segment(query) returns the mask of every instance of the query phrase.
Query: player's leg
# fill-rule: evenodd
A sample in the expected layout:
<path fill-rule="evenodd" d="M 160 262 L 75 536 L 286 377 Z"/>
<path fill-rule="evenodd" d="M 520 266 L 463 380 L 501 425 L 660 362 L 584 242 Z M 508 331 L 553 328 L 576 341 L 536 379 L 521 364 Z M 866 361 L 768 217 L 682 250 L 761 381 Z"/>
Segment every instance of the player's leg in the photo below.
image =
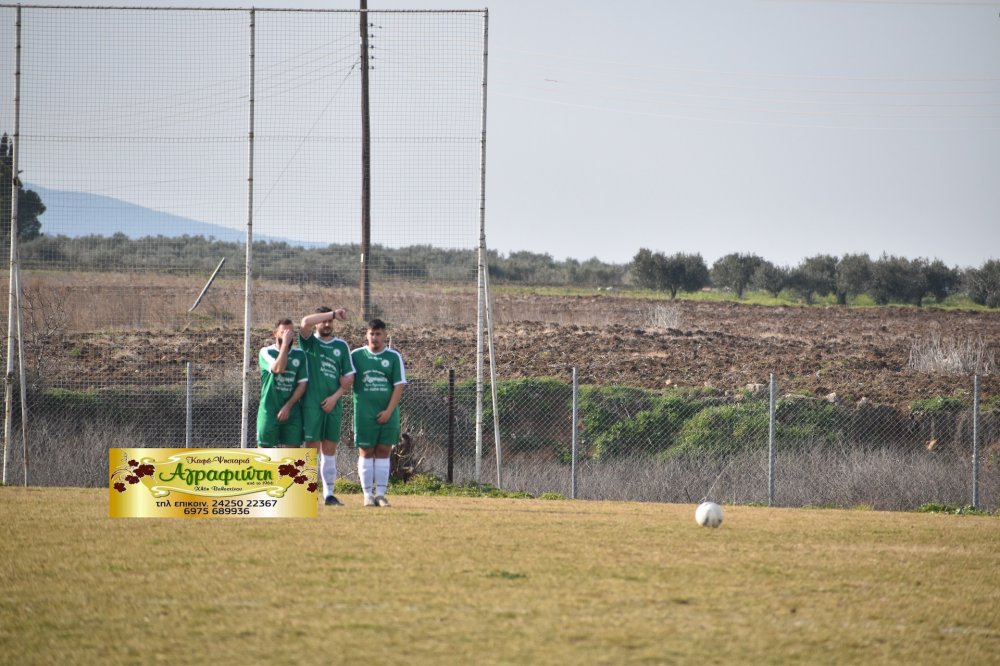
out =
<path fill-rule="evenodd" d="M 374 476 L 375 446 L 379 433 L 379 428 L 377 424 L 368 424 L 360 425 L 356 420 L 354 442 L 359 454 L 358 461 L 358 473 L 364 496 L 364 506 L 377 506 L 374 500 Z"/>
<path fill-rule="evenodd" d="M 343 407 L 339 404 L 329 413 L 323 412 L 323 426 L 320 439 L 319 464 L 326 505 L 337 506 L 342 506 L 342 502 L 334 495 L 334 491 L 337 474 L 337 448 L 340 437 Z"/>
<path fill-rule="evenodd" d="M 390 473 L 390 457 L 393 447 L 399 442 L 400 430 L 398 423 L 389 422 L 381 427 L 375 450 L 374 472 L 375 488 L 375 500 L 378 506 L 388 507 L 389 503 L 385 496 L 387 491 Z"/>
<path fill-rule="evenodd" d="M 313 404 L 304 400 L 302 408 L 303 438 L 305 446 L 315 449 L 317 453 L 317 461 L 320 460 L 322 432 L 322 421 L 320 417 L 321 410 L 318 405 Z"/>
<path fill-rule="evenodd" d="M 327 414 L 323 411 L 319 404 L 315 404 L 310 401 L 302 405 L 303 435 L 305 446 L 312 448 L 316 451 L 317 460 L 323 487 L 324 504 L 329 505 L 338 505 L 341 503 L 333 496 L 333 489 L 336 477 L 336 444 L 333 445 L 332 460 L 329 459 L 327 441 Z"/>
<path fill-rule="evenodd" d="M 282 446 L 290 448 L 298 448 L 302 446 L 304 439 L 302 415 L 300 410 L 293 408 L 287 420 L 283 422 L 279 422 L 278 428 L 279 440 Z"/>
<path fill-rule="evenodd" d="M 355 445 L 358 450 L 358 472 L 364 498 L 364 507 L 377 506 L 374 499 L 373 487 L 374 485 L 374 457 L 375 449 L 374 445 L 361 443 L 357 442 L 358 433 L 355 434 L 356 440 Z"/>
<path fill-rule="evenodd" d="M 279 441 L 278 423 L 276 414 L 271 414 L 264 410 L 259 410 L 258 413 L 256 426 L 258 447 L 271 448 L 277 446 Z"/>
<path fill-rule="evenodd" d="M 337 442 L 326 440 L 321 441 L 320 460 L 320 473 L 322 481 L 325 500 L 325 505 L 336 506 L 342 506 L 342 503 L 334 494 L 335 485 L 337 477 Z"/>

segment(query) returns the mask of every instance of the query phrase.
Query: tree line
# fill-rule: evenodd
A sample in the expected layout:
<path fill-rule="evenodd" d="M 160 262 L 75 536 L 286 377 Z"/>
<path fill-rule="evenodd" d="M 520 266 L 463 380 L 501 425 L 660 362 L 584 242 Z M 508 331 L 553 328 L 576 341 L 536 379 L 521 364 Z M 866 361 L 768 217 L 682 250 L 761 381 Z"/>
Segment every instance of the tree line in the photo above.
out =
<path fill-rule="evenodd" d="M 120 232 L 110 236 L 93 235 L 78 237 L 40 235 L 26 240 L 22 235 L 19 247 L 21 265 L 26 268 L 61 268 L 84 271 L 148 271 L 179 274 L 211 272 L 221 259 L 226 258 L 226 267 L 242 267 L 245 260 L 245 244 L 196 236 L 159 236 L 134 239 Z M 252 255 L 254 277 L 304 284 L 319 284 L 325 286 L 345 286 L 358 284 L 360 248 L 359 244 L 333 244 L 323 247 L 304 247 L 283 242 L 254 241 Z M 487 256 L 491 281 L 511 284 L 617 286 L 626 285 L 627 265 L 608 264 L 595 259 L 582 262 L 571 259 L 556 262 L 550 255 L 516 251 L 505 256 L 495 251 L 488 251 Z M 421 245 L 393 248 L 375 244 L 370 249 L 369 266 L 373 279 L 406 279 L 430 281 L 476 281 L 478 250 L 447 248 Z"/>
<path fill-rule="evenodd" d="M 838 304 L 846 304 L 850 298 L 867 294 L 876 304 L 905 303 L 920 306 L 929 297 L 940 303 L 953 294 L 966 293 L 973 302 L 990 307 L 1000 307 L 1000 261 L 988 260 L 979 268 L 961 269 L 945 265 L 941 260 L 911 259 L 885 254 L 873 260 L 868 254 L 814 255 L 792 267 L 778 266 L 755 254 L 730 253 L 708 266 L 700 254 L 677 253 L 670 255 L 641 248 L 628 264 L 613 264 L 598 259 L 557 261 L 550 254 L 520 251 L 504 255 L 490 250 L 487 258 L 491 280 L 497 283 L 568 286 L 617 287 L 634 286 L 668 293 L 673 300 L 679 292 L 696 292 L 709 287 L 732 292 L 740 299 L 749 288 L 776 296 L 786 292 L 810 305 L 816 297 L 835 296 Z M 244 263 L 244 244 L 196 236 L 130 238 L 125 235 L 72 237 L 43 235 L 39 218 L 46 208 L 36 192 L 24 189 L 13 171 L 13 144 L 5 133 L 0 138 L 0 240 L 10 239 L 11 184 L 17 182 L 20 260 L 23 267 L 64 267 L 79 270 L 112 271 L 145 270 L 180 273 L 209 271 L 224 257 L 231 266 Z M 308 248 L 281 242 L 255 242 L 252 251 L 255 277 L 336 287 L 357 283 L 360 248 L 358 244 L 333 244 L 319 248 Z M 373 279 L 474 280 L 477 261 L 476 250 L 415 245 L 402 248 L 371 247 L 369 266 Z"/>
<path fill-rule="evenodd" d="M 843 305 L 851 298 L 867 295 L 877 304 L 902 303 L 920 306 L 929 299 L 940 302 L 955 294 L 966 293 L 973 302 L 990 307 L 1000 307 L 1000 260 L 987 260 L 980 268 L 950 268 L 940 260 L 914 259 L 884 254 L 874 260 L 868 254 L 818 255 L 804 259 L 795 267 L 779 266 L 755 254 L 731 253 L 708 265 L 700 254 L 666 254 L 641 248 L 629 264 L 613 264 L 593 258 L 582 262 L 574 259 L 556 260 L 550 254 L 522 251 L 509 253 L 487 252 L 491 281 L 498 284 L 629 288 L 635 287 L 665 292 L 673 299 L 681 292 L 696 292 L 708 288 L 727 291 L 742 299 L 749 289 L 777 296 L 783 292 L 806 303 L 832 295 Z M 195 236 L 131 238 L 119 233 L 112 236 L 89 236 L 74 238 L 41 234 L 20 242 L 20 260 L 23 267 L 105 271 L 151 271 L 171 273 L 208 273 L 225 257 L 229 266 L 242 266 L 245 255 L 244 244 Z M 334 244 L 319 248 L 308 248 L 281 242 L 255 242 L 253 250 L 254 275 L 259 278 L 327 286 L 347 286 L 357 284 L 360 249 L 358 244 Z M 478 254 L 474 249 L 451 249 L 422 245 L 394 248 L 374 245 L 369 256 L 372 279 L 410 279 L 434 281 L 475 281 Z"/>
<path fill-rule="evenodd" d="M 914 259 L 884 254 L 874 260 L 867 254 L 846 254 L 840 257 L 822 254 L 806 258 L 794 267 L 778 266 L 754 254 L 732 253 L 720 258 L 709 268 L 700 254 L 677 253 L 669 256 L 643 248 L 634 257 L 631 267 L 632 278 L 637 286 L 669 292 L 673 299 L 678 292 L 693 292 L 709 287 L 731 291 L 740 299 L 748 288 L 766 292 L 775 297 L 787 290 L 809 305 L 817 297 L 835 296 L 838 304 L 847 304 L 849 297 L 868 295 L 876 304 L 903 303 L 921 306 L 929 297 L 940 303 L 953 294 L 966 293 L 973 302 L 990 307 L 1000 307 L 1000 261 L 988 260 L 979 268 L 962 269 L 949 267 L 940 260 Z"/>

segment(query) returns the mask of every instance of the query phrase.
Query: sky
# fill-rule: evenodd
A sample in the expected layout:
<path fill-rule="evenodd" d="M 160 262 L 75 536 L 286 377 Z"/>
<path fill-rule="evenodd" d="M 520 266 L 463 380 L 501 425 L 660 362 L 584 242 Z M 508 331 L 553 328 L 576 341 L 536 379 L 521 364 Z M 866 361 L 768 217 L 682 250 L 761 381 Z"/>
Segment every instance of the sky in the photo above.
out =
<path fill-rule="evenodd" d="M 736 0 L 598 2 L 590 0 L 503 0 L 489 5 L 486 225 L 487 246 L 504 253 L 526 250 L 567 258 L 628 262 L 641 247 L 668 253 L 700 253 L 709 263 L 731 252 L 755 253 L 779 265 L 794 265 L 812 254 L 881 253 L 941 260 L 962 268 L 1000 257 L 1000 1 Z M 369 9 L 481 9 L 473 3 L 449 1 L 369 0 Z M 254 3 L 257 7 L 356 8 L 354 3 L 298 1 Z M 198 6 L 204 3 L 158 0 L 154 6 Z M 250 3 L 213 0 L 212 7 L 247 7 Z M 102 0 L 94 5 L 140 6 L 145 3 Z"/>

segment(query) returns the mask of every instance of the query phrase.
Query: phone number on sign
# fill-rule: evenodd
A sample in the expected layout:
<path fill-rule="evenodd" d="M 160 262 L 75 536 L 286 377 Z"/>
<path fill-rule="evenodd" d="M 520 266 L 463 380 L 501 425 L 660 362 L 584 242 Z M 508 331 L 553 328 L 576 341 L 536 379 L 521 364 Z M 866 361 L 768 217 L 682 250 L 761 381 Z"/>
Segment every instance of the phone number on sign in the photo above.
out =
<path fill-rule="evenodd" d="M 186 515 L 250 515 L 251 509 L 260 508 L 271 508 L 277 505 L 277 500 L 273 499 L 217 499 L 212 501 L 211 507 L 184 507 L 183 512 Z"/>

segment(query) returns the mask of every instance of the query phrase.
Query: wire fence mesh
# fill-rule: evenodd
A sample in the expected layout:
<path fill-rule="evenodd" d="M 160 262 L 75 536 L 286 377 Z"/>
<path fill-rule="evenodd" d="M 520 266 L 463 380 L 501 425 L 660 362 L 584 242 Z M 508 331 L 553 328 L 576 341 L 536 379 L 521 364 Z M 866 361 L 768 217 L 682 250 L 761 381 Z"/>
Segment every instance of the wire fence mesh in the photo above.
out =
<path fill-rule="evenodd" d="M 361 72 L 368 78 L 371 161 L 368 192 L 373 220 L 367 261 L 372 276 L 371 310 L 394 324 L 406 323 L 414 312 L 431 313 L 444 322 L 475 322 L 475 283 L 481 211 L 485 35 L 485 11 L 328 11 L 0 6 L 0 12 L 0 131 L 4 135 L 0 219 L 11 222 L 11 183 L 17 182 L 20 273 L 29 413 L 35 415 L 32 446 L 117 430 L 127 425 L 137 444 L 175 445 L 183 419 L 185 363 L 193 362 L 196 443 L 213 446 L 239 443 L 244 374 L 254 410 L 259 389 L 255 362 L 246 373 L 239 353 L 245 316 L 250 328 L 249 357 L 254 357 L 275 321 L 312 312 L 321 304 L 348 308 L 356 322 L 364 310 L 359 282 L 361 247 L 362 149 Z M 411 295 L 400 284 L 446 282 L 453 296 L 447 305 Z M 214 268 L 225 266 L 196 310 L 192 305 Z M 427 253 L 442 258 L 428 270 Z M 11 329 L 4 303 L 3 334 Z M 254 438 L 254 418 L 248 418 L 250 443 Z"/>
<path fill-rule="evenodd" d="M 578 398 L 576 489 L 577 498 L 673 502 L 715 501 L 786 506 L 864 506 L 885 510 L 908 510 L 931 503 L 953 506 L 970 506 L 976 482 L 980 509 L 996 510 L 1000 494 L 999 451 L 982 443 L 1000 441 L 1000 416 L 995 407 L 979 412 L 980 473 L 973 477 L 973 409 L 961 404 L 913 411 L 875 404 L 843 405 L 791 394 L 779 397 L 774 409 L 773 480 L 769 479 L 769 404 L 766 395 L 725 396 L 709 391 L 657 391 L 618 386 L 582 386 Z M 501 466 L 498 478 L 490 385 L 486 386 L 481 460 L 477 466 L 474 381 L 459 382 L 450 398 L 447 379 L 410 378 L 402 404 L 402 427 L 414 444 L 406 464 L 416 472 L 446 478 L 450 467 L 454 482 L 492 484 L 537 495 L 554 492 L 569 497 L 573 488 L 573 451 L 572 390 L 569 381 L 547 378 L 511 380 L 497 384 Z M 172 387 L 116 390 L 48 389 L 32 401 L 32 483 L 44 485 L 101 485 L 108 447 L 151 446 L 175 447 L 186 440 L 185 425 L 189 408 L 182 376 Z M 240 390 L 196 380 L 190 394 L 191 446 L 230 447 L 240 419 Z M 352 413 L 347 402 L 341 441 L 346 451 L 352 441 Z M 353 454 L 339 456 L 341 478 L 356 477 Z M 14 447 L 11 460 L 14 470 L 20 467 L 21 451 Z"/>
<path fill-rule="evenodd" d="M 576 490 L 578 498 L 681 502 L 715 501 L 793 506 L 863 506 L 887 510 L 907 510 L 931 503 L 955 506 L 970 506 L 973 496 L 973 406 L 956 402 L 932 401 L 913 409 L 868 403 L 850 404 L 792 394 L 778 394 L 773 408 L 774 438 L 770 439 L 771 406 L 763 383 L 734 396 L 710 389 L 657 391 L 621 386 L 581 386 L 578 395 Z M 572 384 L 567 380 L 531 377 L 499 383 L 497 393 L 503 488 L 539 495 L 548 492 L 570 496 L 572 488 Z M 447 429 L 446 384 L 441 380 L 409 386 L 404 405 L 404 421 L 416 444 L 415 457 L 424 471 L 442 476 L 445 470 Z M 457 480 L 475 481 L 474 385 L 466 383 L 455 390 L 458 447 L 455 462 Z M 995 510 L 1000 493 L 996 446 L 980 454 L 981 472 L 976 479 L 980 507 Z M 487 401 L 481 482 L 497 483 L 492 406 Z M 978 441 L 995 443 L 1000 437 L 1000 416 L 995 407 L 979 412 Z"/>

